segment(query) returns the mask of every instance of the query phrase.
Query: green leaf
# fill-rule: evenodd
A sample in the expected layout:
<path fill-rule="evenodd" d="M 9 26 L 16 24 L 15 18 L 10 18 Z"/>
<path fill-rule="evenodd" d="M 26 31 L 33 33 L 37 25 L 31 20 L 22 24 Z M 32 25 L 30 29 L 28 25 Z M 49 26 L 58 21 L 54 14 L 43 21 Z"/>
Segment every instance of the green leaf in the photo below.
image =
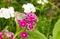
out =
<path fill-rule="evenodd" d="M 53 36 L 49 36 L 49 39 L 53 39 Z"/>
<path fill-rule="evenodd" d="M 29 37 L 28 39 L 47 39 L 43 34 L 38 31 L 28 31 Z"/>
<path fill-rule="evenodd" d="M 60 31 L 59 31 L 56 36 L 56 39 L 60 39 Z"/>
<path fill-rule="evenodd" d="M 60 39 L 60 18 L 56 23 L 53 30 L 53 38 L 56 39 Z"/>

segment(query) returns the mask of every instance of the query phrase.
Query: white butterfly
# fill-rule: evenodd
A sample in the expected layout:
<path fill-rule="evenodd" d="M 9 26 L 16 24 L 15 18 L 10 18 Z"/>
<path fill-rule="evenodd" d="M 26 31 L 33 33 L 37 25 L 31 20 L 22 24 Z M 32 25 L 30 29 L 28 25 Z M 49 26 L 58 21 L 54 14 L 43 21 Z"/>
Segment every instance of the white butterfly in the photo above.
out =
<path fill-rule="evenodd" d="M 19 12 L 15 12 L 15 22 L 17 19 L 20 20 L 24 19 L 28 16 L 24 14 Z"/>

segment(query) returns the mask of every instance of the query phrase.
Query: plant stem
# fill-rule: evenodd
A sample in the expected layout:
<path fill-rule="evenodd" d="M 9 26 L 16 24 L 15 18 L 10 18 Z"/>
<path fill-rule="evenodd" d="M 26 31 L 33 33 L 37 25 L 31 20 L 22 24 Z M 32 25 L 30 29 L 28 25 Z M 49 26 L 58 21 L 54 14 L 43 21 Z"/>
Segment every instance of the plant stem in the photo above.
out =
<path fill-rule="evenodd" d="M 48 1 L 49 3 L 50 4 L 57 8 L 57 12 L 58 10 L 60 13 L 60 10 L 57 6 L 52 3 Z"/>

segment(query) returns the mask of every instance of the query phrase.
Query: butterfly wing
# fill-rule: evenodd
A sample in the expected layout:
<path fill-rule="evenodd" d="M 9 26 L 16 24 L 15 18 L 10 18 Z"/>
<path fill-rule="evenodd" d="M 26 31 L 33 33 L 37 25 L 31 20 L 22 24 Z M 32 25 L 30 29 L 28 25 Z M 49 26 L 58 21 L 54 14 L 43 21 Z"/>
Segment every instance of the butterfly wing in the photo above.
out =
<path fill-rule="evenodd" d="M 26 18 L 28 16 L 24 14 L 19 12 L 15 12 L 15 15 L 16 19 L 21 20 Z"/>

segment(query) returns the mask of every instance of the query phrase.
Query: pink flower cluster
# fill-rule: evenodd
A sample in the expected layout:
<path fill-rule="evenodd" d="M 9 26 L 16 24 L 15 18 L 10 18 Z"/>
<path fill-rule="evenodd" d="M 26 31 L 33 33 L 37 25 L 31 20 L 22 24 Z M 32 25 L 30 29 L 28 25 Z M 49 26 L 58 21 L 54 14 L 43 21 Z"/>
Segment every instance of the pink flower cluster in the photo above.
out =
<path fill-rule="evenodd" d="M 34 25 L 37 21 L 38 23 L 38 19 L 35 14 L 31 13 L 23 13 L 28 16 L 26 18 L 22 20 L 18 20 L 18 22 L 20 26 L 20 28 L 26 28 L 27 27 L 30 31 L 34 30 Z M 27 38 L 28 37 L 28 33 L 23 31 L 23 32 L 20 33 L 21 38 Z"/>
<path fill-rule="evenodd" d="M 3 36 L 7 38 L 14 39 L 14 34 L 12 32 L 8 32 L 8 30 L 4 30 L 6 31 L 0 32 L 0 39 L 2 39 Z"/>
<path fill-rule="evenodd" d="M 18 20 L 19 24 L 21 28 L 26 28 L 27 27 L 30 31 L 34 30 L 34 25 L 38 20 L 35 14 L 31 13 L 27 14 L 28 13 L 24 13 L 28 16 L 26 18 L 22 20 Z"/>

